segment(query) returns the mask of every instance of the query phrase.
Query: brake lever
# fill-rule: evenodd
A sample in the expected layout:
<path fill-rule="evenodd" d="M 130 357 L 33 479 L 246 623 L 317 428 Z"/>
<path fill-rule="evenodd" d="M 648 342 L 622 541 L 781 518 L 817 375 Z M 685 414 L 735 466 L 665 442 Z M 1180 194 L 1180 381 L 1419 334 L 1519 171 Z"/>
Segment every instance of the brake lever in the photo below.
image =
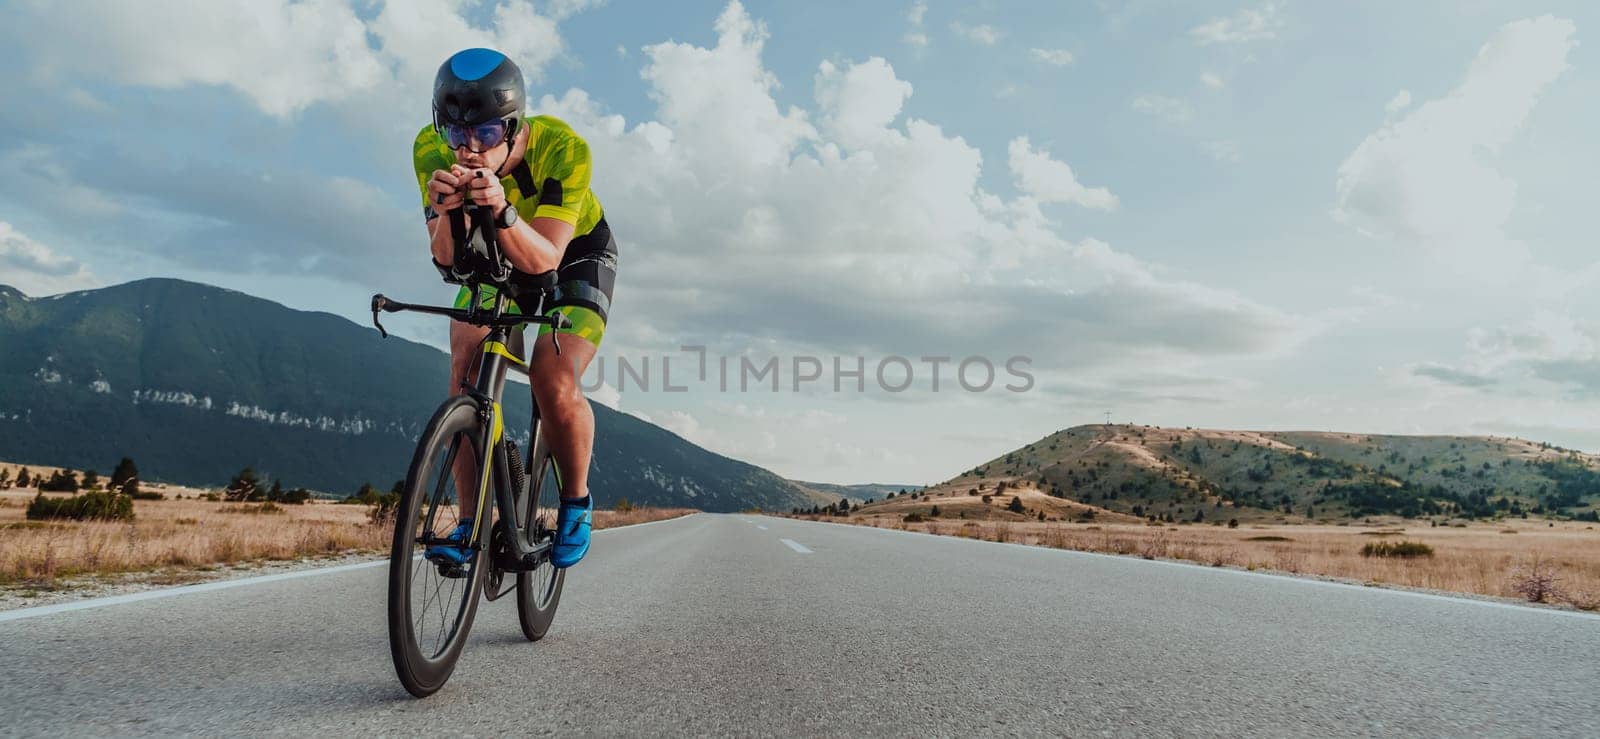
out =
<path fill-rule="evenodd" d="M 371 304 L 371 308 L 373 315 L 373 322 L 375 326 L 380 332 L 382 338 L 387 338 L 387 333 L 379 320 L 379 312 L 384 309 L 388 302 L 387 298 L 381 294 L 377 294 L 372 297 Z"/>
<path fill-rule="evenodd" d="M 571 322 L 565 315 L 558 312 L 553 315 L 551 324 L 552 328 L 551 334 L 553 346 L 557 356 L 561 356 L 561 350 L 559 340 L 559 330 L 563 328 L 570 328 Z"/>

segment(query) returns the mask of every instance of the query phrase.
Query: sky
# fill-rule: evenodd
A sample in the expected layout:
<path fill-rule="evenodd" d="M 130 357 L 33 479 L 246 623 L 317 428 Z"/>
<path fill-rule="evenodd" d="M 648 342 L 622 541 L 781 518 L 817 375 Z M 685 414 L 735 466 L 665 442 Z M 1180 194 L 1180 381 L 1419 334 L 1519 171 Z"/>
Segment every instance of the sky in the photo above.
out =
<path fill-rule="evenodd" d="M 1600 210 L 1591 206 L 1600 158 L 1600 76 L 1595 75 L 1600 6 L 1576 2 L 875 3 L 283 0 L 79 4 L 70 15 L 45 2 L 9 0 L 0 40 L 0 134 L 0 282 L 42 296 L 159 275 L 201 281 L 367 324 L 370 294 L 444 303 L 454 295 L 431 266 L 410 157 L 412 137 L 429 121 L 430 80 L 448 54 L 473 45 L 502 49 L 525 69 L 533 112 L 561 117 L 591 144 L 593 182 L 621 251 L 610 325 L 587 382 L 593 399 L 661 425 L 700 445 L 800 480 L 932 484 L 1064 427 L 1105 422 L 1224 428 L 1512 435 L 1600 452 Z M 443 348 L 447 327 L 438 319 L 397 316 L 392 332 Z"/>

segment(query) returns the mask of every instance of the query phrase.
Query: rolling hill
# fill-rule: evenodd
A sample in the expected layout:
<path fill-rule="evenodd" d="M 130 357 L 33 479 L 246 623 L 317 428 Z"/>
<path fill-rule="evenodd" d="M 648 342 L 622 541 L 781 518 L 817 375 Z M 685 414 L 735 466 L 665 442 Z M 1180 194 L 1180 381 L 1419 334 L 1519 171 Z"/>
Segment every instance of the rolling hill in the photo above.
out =
<path fill-rule="evenodd" d="M 1130 425 L 1093 425 L 1068 428 L 981 464 L 916 496 L 901 496 L 862 507 L 865 512 L 927 513 L 941 503 L 941 515 L 1023 518 L 1043 513 L 1049 518 L 1139 517 L 1169 520 L 1333 520 L 1386 515 L 1447 518 L 1485 518 L 1525 516 L 1600 520 L 1600 456 L 1515 438 L 1471 436 L 1412 436 L 1322 432 L 1271 432 L 1165 428 Z M 1021 495 L 1024 513 L 1009 512 L 1010 498 Z"/>
<path fill-rule="evenodd" d="M 0 460 L 106 471 L 123 455 L 134 457 L 145 478 L 194 485 L 221 485 L 245 465 L 288 486 L 300 486 L 342 495 L 369 481 L 384 489 L 403 474 L 421 427 L 444 396 L 448 357 L 437 349 L 398 338 L 382 339 L 375 330 L 327 313 L 299 311 L 235 291 L 174 279 L 147 279 L 109 287 L 34 299 L 0 285 Z M 778 510 L 816 502 L 815 495 L 760 467 L 709 452 L 666 430 L 601 405 L 594 405 L 597 428 L 590 487 L 604 500 L 627 497 L 634 503 L 728 511 L 755 507 Z M 505 396 L 508 434 L 525 442 L 532 406 L 526 386 L 512 385 Z"/>

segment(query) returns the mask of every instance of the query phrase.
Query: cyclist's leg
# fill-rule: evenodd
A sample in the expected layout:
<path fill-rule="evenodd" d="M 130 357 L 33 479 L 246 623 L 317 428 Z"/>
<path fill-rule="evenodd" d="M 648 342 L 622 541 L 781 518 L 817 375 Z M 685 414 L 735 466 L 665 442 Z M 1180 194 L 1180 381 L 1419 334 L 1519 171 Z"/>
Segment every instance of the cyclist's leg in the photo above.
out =
<path fill-rule="evenodd" d="M 579 379 L 598 349 L 595 345 L 562 332 L 561 352 L 558 356 L 554 350 L 552 333 L 543 333 L 536 340 L 532 360 L 532 392 L 540 413 L 543 430 L 556 464 L 562 485 L 561 498 L 579 498 L 587 495 L 587 477 L 594 436 L 594 413 L 580 390 Z"/>
<path fill-rule="evenodd" d="M 481 344 L 490 329 L 452 320 L 449 333 L 451 358 L 449 383 L 447 396 L 461 393 L 462 379 L 474 377 L 481 355 Z M 457 446 L 453 472 L 462 521 L 470 521 L 476 512 L 477 461 L 466 441 L 461 440 Z"/>
<path fill-rule="evenodd" d="M 618 249 L 603 218 L 593 231 L 572 241 L 567 250 L 570 257 L 560 266 L 557 291 L 549 312 L 564 314 L 572 325 L 559 331 L 562 353 L 556 354 L 551 328 L 541 325 L 530 359 L 532 389 L 562 483 L 561 498 L 582 498 L 588 494 L 587 476 L 593 444 L 594 413 L 580 390 L 580 378 L 594 356 L 603 337 L 615 279 Z"/>

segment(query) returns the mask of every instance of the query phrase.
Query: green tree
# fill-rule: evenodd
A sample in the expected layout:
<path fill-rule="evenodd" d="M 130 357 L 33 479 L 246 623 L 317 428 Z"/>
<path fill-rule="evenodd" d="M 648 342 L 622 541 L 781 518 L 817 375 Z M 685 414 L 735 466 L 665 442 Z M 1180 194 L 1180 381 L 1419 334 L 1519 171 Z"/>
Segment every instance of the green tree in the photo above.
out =
<path fill-rule="evenodd" d="M 930 516 L 934 517 L 938 517 L 941 515 L 941 511 L 938 505 L 935 505 L 931 507 Z"/>
<path fill-rule="evenodd" d="M 98 473 L 92 469 L 85 472 L 82 484 L 83 489 L 98 489 L 100 486 L 100 479 Z"/>
<path fill-rule="evenodd" d="M 0 489 L 9 489 L 11 481 L 9 469 L 0 470 Z"/>
<path fill-rule="evenodd" d="M 230 482 L 223 492 L 226 499 L 232 501 L 252 501 L 262 496 L 261 483 L 260 479 L 252 468 L 246 466 Z"/>
<path fill-rule="evenodd" d="M 16 480 L 16 486 L 20 488 L 25 488 L 35 483 L 29 473 L 29 470 L 25 466 L 20 468 Z"/>
<path fill-rule="evenodd" d="M 67 470 L 56 470 L 50 478 L 38 483 L 38 490 L 43 491 L 77 493 L 80 488 L 78 480 L 75 473 Z"/>
<path fill-rule="evenodd" d="M 110 480 L 110 487 L 116 489 L 121 489 L 126 481 L 138 477 L 138 470 L 133 460 L 128 457 L 123 457 L 113 470 Z"/>
<path fill-rule="evenodd" d="M 1006 510 L 1016 513 L 1025 513 L 1025 509 L 1018 496 L 1012 498 Z"/>

